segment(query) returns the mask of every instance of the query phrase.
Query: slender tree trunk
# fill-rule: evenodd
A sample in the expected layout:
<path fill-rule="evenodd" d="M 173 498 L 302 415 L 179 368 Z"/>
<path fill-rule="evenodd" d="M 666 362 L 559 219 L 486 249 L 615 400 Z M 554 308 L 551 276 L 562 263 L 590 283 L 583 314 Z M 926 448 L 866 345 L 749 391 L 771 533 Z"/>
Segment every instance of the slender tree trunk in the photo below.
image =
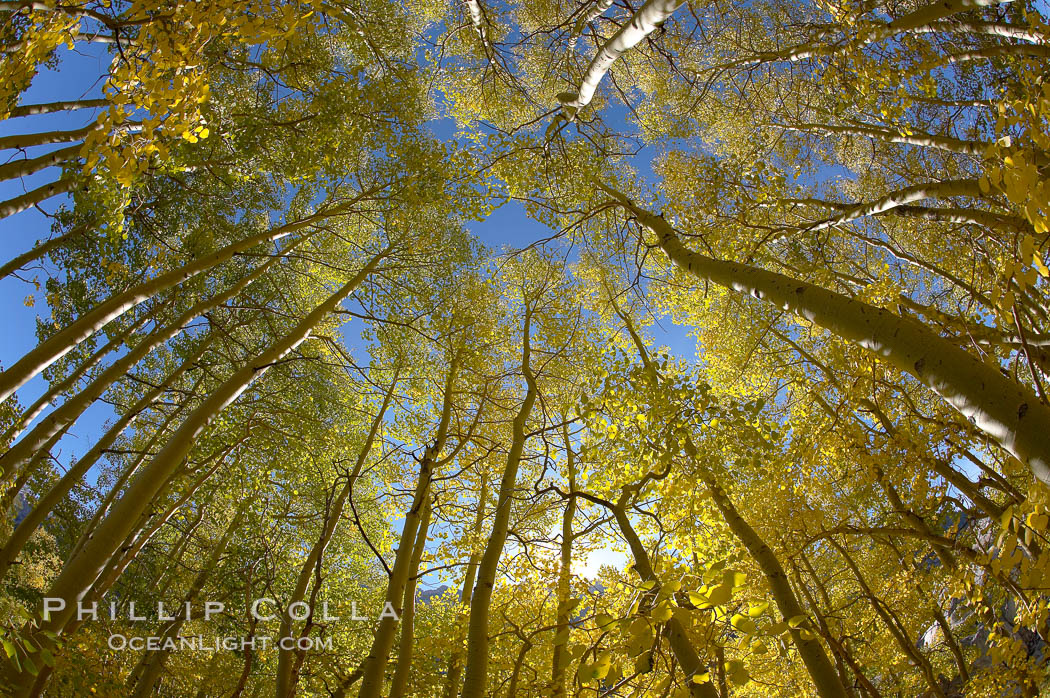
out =
<path fill-rule="evenodd" d="M 0 511 L 7 512 L 15 502 L 19 494 L 31 478 L 31 473 L 27 471 L 20 476 L 11 487 L 6 490 L 0 500 Z M 51 457 L 51 452 L 58 443 L 65 435 L 65 430 L 63 430 L 53 436 L 49 442 L 44 445 L 34 457 L 32 465 L 34 471 Z"/>
<path fill-rule="evenodd" d="M 0 219 L 14 215 L 33 207 L 49 198 L 72 191 L 78 184 L 77 178 L 71 175 L 44 185 L 25 193 L 0 202 Z M 0 393 L 0 400 L 5 399 L 8 394 L 4 388 L 5 393 Z"/>
<path fill-rule="evenodd" d="M 444 698 L 454 698 L 458 695 L 462 673 L 463 645 L 465 640 L 463 623 L 457 620 L 455 634 L 445 682 Z M 460 596 L 460 617 L 469 618 L 469 610 L 472 592 L 480 559 L 480 552 L 472 550 L 468 562 Z M 480 540 L 488 493 L 488 472 L 482 472 L 477 508 L 472 530 L 474 540 Z"/>
<path fill-rule="evenodd" d="M 104 301 L 37 346 L 0 375 L 0 401 L 6 400 L 12 393 L 116 317 L 161 292 L 231 259 L 236 255 L 263 244 L 276 241 L 330 217 L 348 212 L 361 200 L 382 189 L 384 184 L 361 193 L 352 200 L 320 211 L 314 214 L 238 241 L 219 250 L 195 259 L 176 269 L 171 270 L 139 284 Z"/>
<path fill-rule="evenodd" d="M 428 497 L 420 522 L 410 564 L 410 574 L 405 586 L 401 618 L 401 633 L 399 641 L 399 650 L 388 698 L 404 698 L 412 668 L 412 661 L 414 637 L 414 620 L 417 584 L 420 564 L 424 551 L 430 524 L 433 504 Z"/>
<path fill-rule="evenodd" d="M 821 635 L 825 638 L 834 660 L 835 667 L 842 685 L 848 696 L 855 698 L 856 692 L 847 672 L 845 663 L 835 638 L 821 608 L 816 601 L 803 579 L 799 568 L 793 560 L 789 560 L 793 570 L 797 587 L 805 598 L 811 611 Z M 830 607 L 825 595 L 825 607 Z"/>
<path fill-rule="evenodd" d="M 198 491 L 219 470 L 227 456 L 240 442 L 226 449 L 209 469 L 200 474 L 160 515 L 153 518 L 143 515 L 126 539 L 111 556 L 93 585 L 85 594 L 85 598 L 102 599 L 119 579 L 124 572 L 135 560 L 143 548 Z M 72 635 L 81 624 L 78 620 L 73 620 L 62 628 L 66 634 Z M 173 483 L 170 479 L 166 484 L 166 489 Z M 203 510 L 206 505 L 201 505 L 198 514 Z"/>
<path fill-rule="evenodd" d="M 527 386 L 525 396 L 512 424 L 512 439 L 498 493 L 493 526 L 478 568 L 478 578 L 471 599 L 464 683 L 462 693 L 463 698 L 482 698 L 486 689 L 489 655 L 488 617 L 498 565 L 508 534 L 513 494 L 517 484 L 517 475 L 527 436 L 525 429 L 538 393 L 537 383 L 531 367 L 530 331 L 533 308 L 527 307 L 525 312 L 521 369 Z"/>
<path fill-rule="evenodd" d="M 130 337 L 160 312 L 162 308 L 154 308 L 151 312 L 145 313 L 131 325 L 117 334 L 75 368 L 63 379 L 52 384 L 32 405 L 28 407 L 6 431 L 0 439 L 2 443 L 13 443 L 31 423 L 56 399 L 76 384 L 107 355 L 123 346 Z M 0 459 L 0 467 L 4 463 Z"/>
<path fill-rule="evenodd" d="M 881 698 L 881 694 L 869 679 L 852 655 L 845 643 L 834 635 L 822 616 L 818 616 L 826 640 L 835 653 L 848 665 L 863 693 L 874 698 Z M 820 596 L 825 607 L 829 609 L 833 608 L 831 599 L 825 586 L 809 559 L 804 550 L 800 550 L 799 555 L 812 581 Z M 800 582 L 800 588 L 809 596 L 808 587 Z M 844 680 L 844 684 L 848 683 Z"/>
<path fill-rule="evenodd" d="M 412 503 L 406 515 L 393 566 L 391 570 L 385 597 L 385 608 L 394 608 L 397 618 L 387 615 L 380 619 L 370 650 L 362 665 L 362 684 L 357 698 L 377 698 L 381 696 L 388 663 L 401 613 L 405 587 L 408 583 L 415 539 L 421 521 L 422 511 L 426 507 L 434 468 L 446 444 L 452 416 L 455 384 L 459 369 L 459 356 L 452 357 L 444 390 L 442 410 L 434 439 L 420 460 L 420 472 Z"/>
<path fill-rule="evenodd" d="M 252 499 L 246 498 L 241 503 L 222 537 L 212 546 L 209 554 L 185 596 L 175 619 L 166 623 L 160 635 L 163 639 L 177 638 L 186 620 L 186 605 L 196 602 L 208 579 L 217 566 L 234 534 L 239 530 Z M 128 683 L 131 698 L 147 698 L 153 694 L 154 688 L 162 673 L 170 651 L 162 649 L 157 651 L 146 651 Z"/>
<path fill-rule="evenodd" d="M 521 671 L 523 667 L 528 653 L 533 647 L 532 642 L 528 639 L 524 639 L 516 657 L 508 683 L 507 694 L 507 698 L 515 698 L 518 694 L 518 685 L 520 678 Z"/>
<path fill-rule="evenodd" d="M 129 485 L 123 497 L 115 503 L 108 516 L 100 523 L 94 536 L 81 549 L 78 555 L 69 559 L 47 593 L 48 597 L 64 599 L 65 608 L 52 614 L 34 634 L 36 640 L 46 646 L 53 645 L 42 632 L 61 630 L 75 613 L 76 604 L 97 580 L 109 558 L 131 531 L 163 485 L 177 469 L 199 436 L 219 412 L 232 402 L 272 365 L 277 362 L 307 339 L 314 328 L 323 320 L 367 278 L 390 252 L 389 248 L 371 259 L 358 274 L 305 317 L 286 335 L 273 344 L 253 361 L 238 370 L 216 389 L 191 413 L 158 454 L 139 473 Z M 33 681 L 27 673 L 21 672 L 14 676 L 12 682 L 15 696 L 27 696 Z"/>
<path fill-rule="evenodd" d="M 4 278 L 23 268 L 30 263 L 43 258 L 47 254 L 73 240 L 84 235 L 95 227 L 93 223 L 82 223 L 65 232 L 45 241 L 39 243 L 31 249 L 12 259 L 0 268 L 0 279 Z"/>
<path fill-rule="evenodd" d="M 50 167 L 57 166 L 78 157 L 83 144 L 77 144 L 65 147 L 33 158 L 16 160 L 0 166 L 0 182 L 30 175 Z"/>
<path fill-rule="evenodd" d="M 898 143 L 940 149 L 949 152 L 981 157 L 990 144 L 985 142 L 959 139 L 949 136 L 921 133 L 911 133 L 907 135 L 888 129 L 867 125 L 842 125 L 815 123 L 802 123 L 791 125 L 776 125 L 786 130 L 823 135 L 845 134 L 861 136 L 890 143 Z"/>
<path fill-rule="evenodd" d="M 569 661 L 567 649 L 570 636 L 570 625 L 572 614 L 570 602 L 572 571 L 573 526 L 576 509 L 576 498 L 572 496 L 576 489 L 575 457 L 570 440 L 567 421 L 563 421 L 563 437 L 566 454 L 566 464 L 569 493 L 562 519 L 559 573 L 557 587 L 557 615 L 555 625 L 555 636 L 552 660 L 551 698 L 564 698 L 566 694 L 566 671 Z"/>
<path fill-rule="evenodd" d="M 566 95 L 567 99 L 563 103 L 568 111 L 570 119 L 575 118 L 576 113 L 590 103 L 599 83 L 615 62 L 622 54 L 639 43 L 666 21 L 682 4 L 681 0 L 648 0 L 634 14 L 629 21 L 606 42 L 591 61 L 574 95 Z"/>
<path fill-rule="evenodd" d="M 596 0 L 593 4 L 587 11 L 575 24 L 573 34 L 575 38 L 581 35 L 588 24 L 602 15 L 612 6 L 614 0 Z"/>
<path fill-rule="evenodd" d="M 828 537 L 828 541 L 840 554 L 852 572 L 861 588 L 862 592 L 893 637 L 902 651 L 922 673 L 933 695 L 945 698 L 945 695 L 927 658 L 917 648 L 914 642 L 908 636 L 904 628 L 894 616 L 873 593 L 859 569 L 844 547 L 837 542 L 833 537 Z"/>
<path fill-rule="evenodd" d="M 805 614 L 782 566 L 769 546 L 739 514 L 729 497 L 702 464 L 697 461 L 698 471 L 723 519 L 731 531 L 762 571 L 781 614 L 785 621 Z M 846 698 L 847 694 L 838 674 L 819 641 L 802 637 L 804 627 L 790 628 L 793 643 L 803 661 L 819 695 L 823 698 Z M 698 454 L 690 441 L 686 443 L 686 452 L 696 462 Z"/>
<path fill-rule="evenodd" d="M 0 463 L 4 476 L 17 471 L 21 465 L 54 431 L 72 423 L 114 383 L 127 375 L 135 365 L 155 349 L 179 334 L 197 317 L 235 297 L 282 259 L 307 237 L 309 233 L 293 242 L 247 274 L 223 292 L 197 302 L 167 325 L 156 329 L 132 347 L 103 371 L 83 389 L 54 410 L 25 436 L 0 457 Z"/>
<path fill-rule="evenodd" d="M 98 525 L 108 514 L 111 508 L 120 495 L 127 482 L 134 476 L 138 469 L 153 453 L 154 446 L 169 436 L 168 429 L 179 417 L 188 406 L 185 402 L 176 407 L 153 432 L 135 459 L 121 472 L 97 508 L 90 521 L 82 528 L 82 532 L 68 557 L 72 559 L 78 555 L 81 549 L 94 535 Z M 194 395 L 198 386 L 193 386 Z"/>
<path fill-rule="evenodd" d="M 194 355 L 190 357 L 160 385 L 145 395 L 110 428 L 36 503 L 33 508 L 14 530 L 11 536 L 0 551 L 0 581 L 4 578 L 10 566 L 21 551 L 28 539 L 47 517 L 122 433 L 129 426 L 170 386 L 198 360 L 210 343 L 206 338 Z M 113 486 L 116 492 L 123 485 L 124 477 Z M 98 509 L 101 514 L 106 507 L 108 502 L 103 502 Z M 147 445 L 146 450 L 153 444 L 155 439 L 151 439 Z M 91 531 L 91 523 L 84 531 Z M 162 427 L 155 436 L 164 432 Z M 128 468 L 129 477 L 133 468 Z M 139 460 L 145 458 L 145 453 Z"/>
<path fill-rule="evenodd" d="M 12 109 L 8 118 L 19 117 L 91 108 L 103 108 L 109 105 L 108 99 L 85 99 L 84 100 L 64 101 L 19 106 Z"/>
<path fill-rule="evenodd" d="M 692 698 L 718 698 L 718 694 L 711 680 L 701 684 L 692 683 L 692 677 L 707 672 L 707 665 L 699 656 L 680 621 L 673 615 L 665 624 L 668 640 L 674 657 L 683 671 Z M 625 502 L 622 500 L 615 505 L 607 502 L 602 502 L 613 514 L 616 521 L 630 548 L 635 564 L 635 568 L 643 582 L 653 583 L 652 591 L 659 593 L 660 581 L 654 570 L 647 550 L 634 529 L 624 508 Z"/>
<path fill-rule="evenodd" d="M 320 535 L 301 566 L 295 587 L 285 607 L 278 637 L 291 637 L 295 622 L 288 610 L 292 604 L 300 602 L 305 598 L 312 575 L 319 566 L 326 550 L 336 531 L 348 498 L 352 496 L 353 488 L 367 460 L 393 397 L 398 380 L 396 372 L 394 379 L 385 395 L 381 408 L 372 422 L 369 431 L 356 459 L 353 470 L 347 475 L 347 481 L 333 500 Z M 294 648 L 281 649 L 279 651 L 275 687 L 277 698 L 285 698 L 295 694 L 296 685 L 293 669 Z"/>
<path fill-rule="evenodd" d="M 1000 520 L 1004 510 L 981 493 L 976 485 L 965 475 L 954 468 L 950 463 L 935 456 L 924 458 L 930 465 L 932 470 L 958 489 L 980 509 L 995 521 Z M 865 399 L 863 403 L 875 416 L 889 436 L 898 439 L 902 439 L 912 451 L 920 454 L 924 451 L 908 437 L 902 434 L 879 406 L 870 400 Z"/>
<path fill-rule="evenodd" d="M 79 129 L 69 130 L 62 130 L 5 136 L 0 138 L 0 149 L 13 149 L 79 141 L 98 128 L 98 124 L 92 124 Z"/>

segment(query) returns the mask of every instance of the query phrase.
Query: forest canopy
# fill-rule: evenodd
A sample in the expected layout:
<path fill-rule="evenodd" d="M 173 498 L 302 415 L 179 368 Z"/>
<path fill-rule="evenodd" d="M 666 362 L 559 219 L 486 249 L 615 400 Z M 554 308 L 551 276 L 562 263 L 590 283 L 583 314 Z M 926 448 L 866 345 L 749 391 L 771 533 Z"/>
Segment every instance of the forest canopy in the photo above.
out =
<path fill-rule="evenodd" d="M 0 2 L 0 300 L 8 317 L 30 317 L 36 332 L 7 336 L 0 361 L 0 694 L 11 696 L 675 698 L 1044 696 L 1050 685 L 1050 11 L 1033 0 L 454 0 L 48 0 Z"/>

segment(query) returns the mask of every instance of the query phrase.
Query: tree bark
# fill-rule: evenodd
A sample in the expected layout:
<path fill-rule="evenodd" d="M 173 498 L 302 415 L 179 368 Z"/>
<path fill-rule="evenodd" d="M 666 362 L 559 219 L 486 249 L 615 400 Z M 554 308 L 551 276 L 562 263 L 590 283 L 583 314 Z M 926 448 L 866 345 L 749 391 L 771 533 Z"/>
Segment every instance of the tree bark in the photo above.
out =
<path fill-rule="evenodd" d="M 930 388 L 1006 450 L 1029 466 L 1034 476 L 1045 483 L 1050 483 L 1050 410 L 1030 389 L 1013 381 L 917 322 L 815 285 L 749 265 L 713 259 L 686 248 L 670 225 L 660 217 L 638 208 L 620 193 L 601 185 L 644 225 L 656 233 L 659 245 L 675 265 L 697 278 L 757 297 L 796 314 L 846 340 L 854 342 L 875 353 L 888 363 Z"/>
<path fill-rule="evenodd" d="M 57 195 L 67 193 L 75 188 L 78 183 L 77 177 L 67 176 L 54 182 L 46 184 L 16 197 L 0 202 L 0 220 L 31 208 L 45 200 Z M 3 394 L 0 400 L 6 399 L 7 395 Z"/>
<path fill-rule="evenodd" d="M 208 579 L 217 566 L 234 534 L 239 530 L 252 499 L 247 498 L 242 501 L 221 538 L 215 543 L 183 599 L 174 621 L 167 622 L 160 634 L 162 638 L 177 638 L 186 620 L 185 606 L 196 601 Z M 130 698 L 147 698 L 153 694 L 153 690 L 163 671 L 170 650 L 161 649 L 156 651 L 146 651 L 136 669 L 129 678 L 128 688 L 133 690 Z"/>
<path fill-rule="evenodd" d="M 133 422 L 170 386 L 183 374 L 195 365 L 209 345 L 210 341 L 203 341 L 197 351 L 186 360 L 161 384 L 145 395 L 112 426 L 36 503 L 33 508 L 18 525 L 0 551 L 0 580 L 2 580 L 33 532 L 43 523 L 47 516 L 84 476 L 100 457 Z M 123 484 L 122 479 L 113 485 L 117 492 Z M 108 503 L 104 502 L 99 506 L 99 513 L 103 512 Z M 90 531 L 95 520 L 93 519 L 84 530 Z M 163 433 L 163 426 L 157 433 Z M 133 468 L 129 468 L 128 476 Z"/>
<path fill-rule="evenodd" d="M 428 497 L 420 522 L 410 564 L 410 575 L 406 583 L 402 605 L 401 624 L 401 633 L 399 641 L 399 650 L 388 698 L 401 698 L 405 696 L 412 667 L 412 656 L 413 652 L 415 601 L 419 569 L 426 542 L 430 524 L 433 504 Z"/>
<path fill-rule="evenodd" d="M 576 93 L 563 103 L 570 116 L 570 121 L 584 107 L 590 103 L 599 83 L 615 62 L 622 54 L 639 43 L 666 21 L 682 4 L 682 0 L 647 0 L 625 25 L 606 42 L 591 61 L 581 80 Z"/>
<path fill-rule="evenodd" d="M 98 125 L 94 123 L 83 128 L 71 130 L 62 130 L 5 136 L 0 138 L 0 149 L 7 149 L 24 148 L 36 146 L 80 141 L 93 131 L 97 129 Z"/>
<path fill-rule="evenodd" d="M 902 651 L 922 673 L 933 695 L 945 698 L 945 694 L 938 681 L 928 660 L 917 648 L 912 640 L 907 635 L 905 630 L 893 615 L 873 593 L 856 564 L 843 546 L 832 537 L 828 537 L 828 541 L 840 554 L 847 564 L 861 588 L 862 592 L 871 604 L 873 609 L 882 621 Z"/>
<path fill-rule="evenodd" d="M 452 417 L 455 385 L 459 370 L 458 354 L 452 358 L 444 390 L 442 410 L 434 439 L 420 460 L 420 471 L 412 503 L 406 515 L 397 550 L 394 565 L 390 573 L 385 599 L 386 606 L 394 609 L 398 618 L 387 616 L 380 619 L 370 650 L 362 665 L 362 684 L 357 698 L 377 698 L 381 696 L 388 662 L 399 620 L 403 609 L 404 591 L 408 583 L 415 539 L 421 521 L 423 509 L 427 506 L 433 471 L 446 444 Z"/>
<path fill-rule="evenodd" d="M 359 451 L 353 469 L 347 476 L 347 481 L 333 500 L 320 535 L 301 566 L 295 587 L 285 607 L 278 637 L 290 637 L 295 622 L 288 611 L 290 605 L 304 600 L 315 568 L 319 567 L 324 554 L 336 531 L 346 503 L 352 494 L 354 486 L 367 460 L 393 397 L 398 380 L 396 372 L 393 381 Z M 293 671 L 294 648 L 284 649 L 279 649 L 275 686 L 277 698 L 284 698 L 295 695 L 297 679 Z"/>
<path fill-rule="evenodd" d="M 444 694 L 445 698 L 456 698 L 459 690 L 462 673 L 463 644 L 465 639 L 461 622 L 457 622 L 449 664 L 446 675 L 445 690 Z M 471 550 L 460 595 L 460 607 L 461 615 L 466 615 L 469 619 L 469 608 L 478 566 L 480 562 L 480 552 Z M 473 523 L 472 532 L 475 540 L 480 540 L 488 493 L 488 473 L 483 471 L 481 477 L 481 481 L 477 509 Z"/>
<path fill-rule="evenodd" d="M 679 620 L 673 615 L 665 624 L 672 652 L 683 672 L 692 698 L 718 698 L 718 694 L 712 681 L 698 684 L 692 682 L 692 677 L 706 672 L 707 666 L 697 653 Z M 635 568 L 643 582 L 653 583 L 652 591 L 660 592 L 660 581 L 653 568 L 648 552 L 633 527 L 624 507 L 625 502 L 621 501 L 616 504 L 604 503 L 613 514 L 618 525 L 628 544 L 635 562 Z"/>
<path fill-rule="evenodd" d="M 6 400 L 12 393 L 112 320 L 146 300 L 158 294 L 259 245 L 278 240 L 327 218 L 347 212 L 360 200 L 382 189 L 384 184 L 361 193 L 350 201 L 324 209 L 314 214 L 232 243 L 221 249 L 193 260 L 180 267 L 137 285 L 104 301 L 37 346 L 0 375 L 0 401 Z"/>
<path fill-rule="evenodd" d="M 728 496 L 702 463 L 697 462 L 697 452 L 692 443 L 687 441 L 686 452 L 696 463 L 697 469 L 725 523 L 733 534 L 760 568 L 769 586 L 784 621 L 806 615 L 780 562 L 766 543 L 740 515 Z M 801 635 L 804 629 L 800 626 L 789 630 L 794 645 L 803 661 L 818 693 L 823 698 L 847 698 L 847 693 L 834 666 L 828 658 L 822 645 L 815 639 L 807 639 Z"/>
<path fill-rule="evenodd" d="M 12 118 L 74 110 L 92 108 L 103 108 L 109 106 L 109 101 L 105 99 L 83 99 L 85 100 L 65 101 L 18 106 L 12 109 L 8 118 Z"/>
<path fill-rule="evenodd" d="M 562 519 L 562 524 L 558 581 L 557 586 L 557 612 L 555 624 L 555 637 L 552 655 L 551 694 L 552 698 L 564 698 L 566 694 L 566 671 L 569 661 L 567 649 L 570 636 L 570 626 L 572 611 L 570 600 L 572 573 L 571 568 L 574 536 L 573 523 L 576 511 L 576 499 L 572 494 L 576 491 L 575 455 L 571 446 L 567 421 L 563 421 L 563 437 L 566 454 L 566 465 L 569 493 Z"/>
<path fill-rule="evenodd" d="M 23 268 L 30 263 L 40 259 L 61 246 L 85 234 L 94 228 L 93 223 L 86 222 L 73 227 L 69 230 L 50 239 L 39 243 L 31 249 L 12 259 L 0 268 L 0 280 Z"/>
<path fill-rule="evenodd" d="M 0 166 L 0 182 L 27 176 L 51 167 L 60 165 L 77 157 L 84 144 L 78 143 L 32 158 L 16 160 Z"/>
<path fill-rule="evenodd" d="M 272 366 L 307 339 L 315 327 L 358 287 L 390 252 L 389 247 L 372 258 L 360 272 L 305 317 L 287 334 L 275 342 L 253 361 L 238 370 L 218 387 L 192 412 L 155 457 L 138 474 L 129 485 L 123 497 L 115 503 L 109 514 L 99 525 L 95 534 L 81 549 L 78 555 L 68 560 L 48 591 L 47 597 L 64 599 L 67 606 L 40 624 L 40 629 L 32 633 L 36 641 L 47 647 L 54 645 L 42 632 L 59 630 L 66 625 L 75 613 L 77 601 L 83 598 L 102 572 L 107 561 L 131 531 L 162 486 L 177 469 L 199 436 L 214 418 Z M 21 698 L 28 694 L 33 684 L 32 677 L 23 671 L 12 677 L 13 693 Z"/>
<path fill-rule="evenodd" d="M 530 363 L 531 358 L 530 331 L 533 310 L 528 306 L 525 312 L 521 369 L 527 386 L 525 396 L 512 424 L 512 439 L 498 493 L 493 526 L 478 568 L 478 578 L 471 600 L 464 682 L 462 693 L 463 698 L 482 698 L 486 689 L 489 655 L 488 617 L 498 564 L 508 535 L 512 498 L 517 482 L 517 475 L 527 436 L 525 428 L 538 394 L 538 387 Z"/>
<path fill-rule="evenodd" d="M 307 236 L 303 236 L 294 241 L 283 250 L 273 255 L 265 262 L 247 274 L 224 292 L 197 302 L 168 325 L 154 330 L 103 371 L 82 390 L 58 407 L 25 436 L 0 456 L 0 482 L 18 471 L 19 467 L 56 431 L 71 424 L 114 383 L 127 375 L 136 364 L 156 348 L 181 333 L 195 318 L 235 297 L 305 240 Z"/>

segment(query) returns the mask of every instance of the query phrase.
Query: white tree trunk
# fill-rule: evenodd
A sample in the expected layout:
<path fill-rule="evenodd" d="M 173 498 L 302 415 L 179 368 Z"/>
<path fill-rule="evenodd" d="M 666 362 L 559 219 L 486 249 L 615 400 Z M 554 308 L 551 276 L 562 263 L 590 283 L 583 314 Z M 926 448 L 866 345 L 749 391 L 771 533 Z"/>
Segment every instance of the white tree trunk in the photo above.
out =
<path fill-rule="evenodd" d="M 85 543 L 77 555 L 68 560 L 46 595 L 66 600 L 66 608 L 52 614 L 34 634 L 39 642 L 48 647 L 51 643 L 40 631 L 51 631 L 63 628 L 75 614 L 77 601 L 83 598 L 105 568 L 112 555 L 134 529 L 158 492 L 179 467 L 199 436 L 217 415 L 247 389 L 251 383 L 309 337 L 315 326 L 321 322 L 367 278 L 390 252 L 389 248 L 371 259 L 360 272 L 305 317 L 287 334 L 275 342 L 252 361 L 238 370 L 218 387 L 195 409 L 172 435 L 161 450 L 136 476 L 89 541 Z M 24 672 L 15 676 L 16 695 L 26 695 L 31 688 L 34 679 Z"/>
<path fill-rule="evenodd" d="M 0 401 L 6 400 L 12 393 L 116 317 L 161 292 L 183 282 L 256 246 L 281 239 L 291 234 L 330 217 L 348 212 L 358 201 L 386 187 L 381 185 L 361 193 L 349 201 L 320 211 L 315 214 L 239 241 L 189 262 L 180 268 L 169 271 L 104 301 L 24 355 L 20 360 L 0 374 Z M 0 218 L 4 211 L 0 205 Z"/>
<path fill-rule="evenodd" d="M 1038 480 L 1050 483 L 1050 409 L 1028 388 L 1015 382 L 917 322 L 812 284 L 749 265 L 713 259 L 686 248 L 670 225 L 660 217 L 637 207 L 622 194 L 600 184 L 644 225 L 655 233 L 659 245 L 676 265 L 693 276 L 770 302 L 873 352 L 885 361 L 933 390 L 1006 450 L 1028 466 Z"/>
<path fill-rule="evenodd" d="M 577 93 L 563 103 L 569 114 L 570 119 L 591 101 L 598 85 L 614 63 L 623 53 L 636 45 L 662 24 L 682 4 L 682 0 L 647 0 L 628 22 L 605 43 L 590 63 L 578 87 Z"/>

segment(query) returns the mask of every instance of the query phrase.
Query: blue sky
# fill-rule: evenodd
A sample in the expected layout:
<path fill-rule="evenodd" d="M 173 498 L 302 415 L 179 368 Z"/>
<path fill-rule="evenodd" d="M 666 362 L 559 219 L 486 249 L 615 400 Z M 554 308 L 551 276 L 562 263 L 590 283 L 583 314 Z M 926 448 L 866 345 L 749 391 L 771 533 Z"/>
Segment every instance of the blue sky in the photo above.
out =
<path fill-rule="evenodd" d="M 22 105 L 102 96 L 100 75 L 106 72 L 110 58 L 103 46 L 90 44 L 76 51 L 60 48 L 60 70 L 43 69 L 19 101 Z M 32 282 L 35 278 L 42 284 L 46 277 L 38 266 L 19 273 L 21 278 L 11 277 L 0 279 L 0 306 L 3 310 L 3 329 L 0 333 L 0 365 L 8 367 L 36 344 L 36 318 L 50 315 L 42 294 L 35 292 Z M 36 241 L 48 238 L 51 230 L 51 222 L 41 211 L 33 209 L 0 220 L 0 257 L 4 262 L 33 247 Z M 93 110 L 81 110 L 76 112 L 34 116 L 0 121 L 0 136 L 83 127 L 98 113 Z M 79 421 L 60 445 L 61 460 L 65 463 L 91 446 L 103 423 L 113 413 L 105 405 L 95 404 Z M 0 199 L 5 200 L 57 179 L 58 168 L 49 168 L 25 178 L 0 182 Z M 31 404 L 44 390 L 46 383 L 39 375 L 17 393 L 23 405 Z M 39 208 L 53 214 L 68 197 L 60 196 L 43 202 Z M 26 150 L 31 157 L 55 148 L 45 146 Z M 21 153 L 4 152 L 4 162 L 24 157 Z M 35 297 L 35 306 L 25 305 L 27 296 Z"/>
<path fill-rule="evenodd" d="M 33 281 L 45 282 L 48 270 L 38 265 L 19 273 L 19 277 L 0 278 L 0 305 L 3 309 L 4 331 L 0 333 L 0 365 L 8 367 L 36 345 L 36 321 L 50 315 L 43 293 L 36 290 Z M 106 72 L 110 57 L 103 46 L 89 45 L 83 50 L 60 49 L 60 62 L 58 68 L 42 70 L 20 100 L 21 105 L 101 97 L 102 80 L 98 77 Z M 483 222 L 471 222 L 468 228 L 488 246 L 496 250 L 522 247 L 552 234 L 550 230 L 527 216 L 520 204 L 508 201 Z M 39 207 L 0 220 L 0 260 L 6 261 L 33 247 L 35 242 L 51 235 L 51 221 L 46 214 L 53 214 L 69 199 L 65 195 L 44 201 Z M 56 453 L 61 463 L 67 466 L 92 445 L 115 414 L 105 403 L 95 403 L 77 422 L 60 444 Z M 96 109 L 0 120 L 0 136 L 83 127 L 96 117 Z M 19 180 L 0 182 L 0 198 L 5 200 L 52 181 L 58 177 L 58 168 L 50 168 Z M 619 550 L 595 551 L 575 564 L 577 573 L 593 578 L 602 564 L 622 565 L 627 557 Z M 47 388 L 44 379 L 38 376 L 18 392 L 22 405 L 31 404 Z M 456 128 L 450 119 L 440 119 L 430 125 L 436 136 L 451 138 Z M 4 162 L 47 152 L 55 146 L 43 146 L 16 153 L 7 152 Z M 446 573 L 422 579 L 421 587 L 432 588 L 452 581 Z M 682 331 L 673 333 L 681 341 L 686 336 Z M 395 520 L 390 523 L 396 529 L 401 521 Z"/>
<path fill-rule="evenodd" d="M 103 45 L 89 44 L 72 51 L 62 47 L 58 68 L 42 70 L 19 101 L 23 104 L 102 97 L 102 75 L 106 72 L 111 57 Z M 43 293 L 36 291 L 32 281 L 37 280 L 42 284 L 46 277 L 43 269 L 38 266 L 21 272 L 19 276 L 0 279 L 0 305 L 3 309 L 4 331 L 0 333 L 0 366 L 10 366 L 35 345 L 37 319 L 50 316 Z M 508 201 L 483 222 L 472 222 L 469 227 L 485 244 L 495 249 L 521 247 L 551 235 L 550 229 L 528 217 L 520 204 Z M 51 222 L 41 211 L 53 214 L 69 197 L 59 196 L 45 201 L 34 209 L 0 220 L 0 259 L 5 261 L 33 247 L 35 242 L 50 236 Z M 0 121 L 0 136 L 43 131 L 72 129 L 84 126 L 95 118 L 98 110 L 79 110 Z M 77 424 L 62 444 L 62 460 L 66 462 L 90 446 L 91 438 L 113 413 L 104 405 L 96 404 Z M 22 179 L 0 182 L 0 197 L 5 200 L 57 179 L 58 168 L 50 168 Z M 662 340 L 689 354 L 694 346 L 684 331 L 666 323 Z M 38 376 L 18 393 L 22 404 L 29 404 L 43 392 L 46 383 Z M 440 119 L 430 125 L 435 134 L 443 138 L 452 137 L 455 129 L 451 119 Z M 54 145 L 27 149 L 26 153 L 5 151 L 6 161 L 48 152 Z M 644 169 L 648 170 L 649 153 L 641 152 L 638 158 Z M 27 297 L 32 297 L 35 303 L 27 305 Z"/>

